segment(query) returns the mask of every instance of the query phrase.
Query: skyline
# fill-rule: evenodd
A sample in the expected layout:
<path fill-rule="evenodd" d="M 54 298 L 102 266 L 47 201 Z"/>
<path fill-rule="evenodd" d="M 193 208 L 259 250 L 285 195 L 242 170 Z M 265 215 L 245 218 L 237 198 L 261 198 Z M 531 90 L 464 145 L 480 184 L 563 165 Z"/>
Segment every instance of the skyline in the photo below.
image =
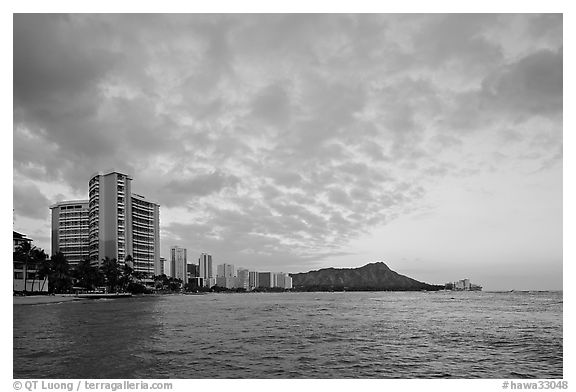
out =
<path fill-rule="evenodd" d="M 474 15 L 349 15 L 84 15 L 14 15 L 14 227 L 33 239 L 35 245 L 50 251 L 49 206 L 57 201 L 86 198 L 89 175 L 114 168 L 134 176 L 134 191 L 160 203 L 161 257 L 167 257 L 170 246 L 179 244 L 192 254 L 211 253 L 216 264 L 227 263 L 296 273 L 330 267 L 353 268 L 381 260 L 397 272 L 434 285 L 467 277 L 489 289 L 562 289 L 562 15 L 508 14 Z"/>

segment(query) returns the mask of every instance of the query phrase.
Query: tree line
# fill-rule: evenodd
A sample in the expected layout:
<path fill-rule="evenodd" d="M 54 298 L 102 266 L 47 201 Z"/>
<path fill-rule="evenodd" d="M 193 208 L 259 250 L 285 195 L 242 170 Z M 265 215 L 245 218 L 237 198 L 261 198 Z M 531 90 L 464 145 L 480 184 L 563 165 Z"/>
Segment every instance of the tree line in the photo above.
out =
<path fill-rule="evenodd" d="M 147 274 L 135 270 L 132 266 L 133 260 L 131 256 L 127 256 L 122 266 L 115 258 L 103 258 L 99 266 L 96 266 L 87 258 L 78 263 L 75 267 L 71 266 L 64 254 L 59 251 L 50 258 L 43 250 L 32 245 L 28 242 L 24 242 L 16 248 L 13 254 L 14 263 L 20 263 L 25 267 L 23 275 L 24 283 L 24 294 L 28 293 L 28 282 L 32 281 L 32 288 L 34 289 L 36 281 L 42 282 L 40 292 L 44 293 L 46 282 L 48 282 L 47 292 L 51 294 L 70 293 L 77 289 L 83 289 L 87 291 L 92 291 L 104 289 L 110 293 L 120 292 L 143 293 L 149 290 L 143 282 Z"/>
<path fill-rule="evenodd" d="M 37 281 L 42 282 L 38 292 L 45 294 L 46 283 L 48 283 L 47 293 L 52 294 L 72 293 L 76 290 L 95 291 L 105 290 L 110 293 L 126 292 L 135 294 L 157 292 L 170 293 L 183 292 L 244 292 L 246 289 L 229 289 L 217 286 L 210 287 L 200 287 L 191 282 L 185 283 L 180 279 L 164 275 L 150 276 L 133 268 L 133 259 L 129 254 L 121 265 L 115 258 L 104 257 L 98 267 L 88 258 L 81 261 L 75 266 L 71 265 L 63 253 L 59 252 L 50 257 L 41 249 L 33 246 L 28 242 L 24 242 L 15 249 L 13 259 L 15 263 L 21 263 L 24 267 L 24 287 L 23 294 L 30 294 L 27 283 L 31 281 L 33 290 Z M 274 292 L 282 292 L 287 290 L 278 288 L 258 288 L 253 291 Z"/>

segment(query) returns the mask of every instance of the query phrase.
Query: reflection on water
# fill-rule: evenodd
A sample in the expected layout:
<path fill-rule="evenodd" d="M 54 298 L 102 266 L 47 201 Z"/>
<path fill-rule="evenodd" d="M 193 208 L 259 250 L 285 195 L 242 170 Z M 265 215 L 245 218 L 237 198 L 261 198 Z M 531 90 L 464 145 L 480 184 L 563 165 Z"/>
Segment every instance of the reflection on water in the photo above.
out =
<path fill-rule="evenodd" d="M 367 292 L 363 293 L 283 293 L 213 294 L 201 296 L 164 296 L 75 302 L 30 306 L 14 306 L 14 378 L 377 378 L 562 378 L 562 293 L 413 292 L 409 293 Z"/>

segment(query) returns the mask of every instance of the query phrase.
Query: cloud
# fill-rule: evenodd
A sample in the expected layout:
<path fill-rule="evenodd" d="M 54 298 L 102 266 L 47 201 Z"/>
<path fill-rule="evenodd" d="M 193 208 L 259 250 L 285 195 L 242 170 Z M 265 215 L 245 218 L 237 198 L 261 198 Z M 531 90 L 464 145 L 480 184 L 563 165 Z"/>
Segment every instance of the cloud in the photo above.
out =
<path fill-rule="evenodd" d="M 424 27 L 415 35 L 416 50 L 426 63 L 451 65 L 457 62 L 461 66 L 477 68 L 488 66 L 501 58 L 501 52 L 498 47 L 484 38 L 483 32 L 497 22 L 497 16 L 489 14 L 450 14 L 430 17 L 423 23 Z"/>
<path fill-rule="evenodd" d="M 50 201 L 41 192 L 35 184 L 31 183 L 14 183 L 13 196 L 15 214 L 18 215 L 34 219 L 44 219 L 48 216 Z"/>
<path fill-rule="evenodd" d="M 43 194 L 86 194 L 89 175 L 112 167 L 134 176 L 133 188 L 161 205 L 163 248 L 176 241 L 250 263 L 280 262 L 295 266 L 346 255 L 349 242 L 414 210 L 444 181 L 489 171 L 495 156 L 501 157 L 499 165 L 522 173 L 554 169 L 561 158 L 562 68 L 562 16 L 528 15 L 262 15 L 16 15 L 14 19 L 14 175 L 30 188 L 14 188 L 19 195 L 33 195 L 39 204 Z M 24 210 L 39 218 L 43 215 L 28 202 Z M 42 189 L 47 182 L 57 189 Z"/>
<path fill-rule="evenodd" d="M 14 98 L 16 107 L 24 107 L 43 119 L 54 119 L 59 113 L 54 113 L 66 105 L 67 109 L 66 114 L 72 115 L 78 110 L 86 110 L 85 100 L 89 99 L 87 92 L 96 92 L 95 87 L 99 80 L 110 70 L 114 63 L 114 56 L 112 52 L 100 49 L 97 45 L 92 45 L 82 39 L 85 29 L 76 30 L 76 34 L 69 34 L 78 27 L 73 19 L 63 15 L 53 15 L 49 17 L 38 14 L 14 14 Z"/>
<path fill-rule="evenodd" d="M 258 117 L 274 125 L 286 126 L 289 122 L 291 113 L 290 104 L 290 99 L 285 89 L 276 84 L 267 87 L 259 94 L 255 98 L 253 102 L 253 114 Z"/>
<path fill-rule="evenodd" d="M 218 171 L 187 178 L 178 178 L 170 180 L 163 188 L 164 198 L 166 206 L 175 206 L 184 200 L 177 196 L 182 196 L 185 201 L 199 196 L 201 197 L 216 193 L 227 187 L 233 187 L 239 183 L 240 179 L 232 175 L 228 175 Z"/>
<path fill-rule="evenodd" d="M 546 50 L 540 50 L 503 67 L 490 75 L 483 81 L 481 95 L 482 103 L 493 110 L 498 110 L 505 113 L 512 113 L 521 118 L 536 115 L 556 115 L 562 113 L 563 71 L 563 60 L 562 49 L 556 51 Z"/>

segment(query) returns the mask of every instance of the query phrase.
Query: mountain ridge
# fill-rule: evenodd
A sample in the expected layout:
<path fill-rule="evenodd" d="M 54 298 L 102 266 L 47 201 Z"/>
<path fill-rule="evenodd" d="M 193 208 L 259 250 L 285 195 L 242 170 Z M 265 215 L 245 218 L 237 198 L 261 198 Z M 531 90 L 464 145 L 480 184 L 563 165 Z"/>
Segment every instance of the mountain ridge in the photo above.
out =
<path fill-rule="evenodd" d="M 295 290 L 312 291 L 415 291 L 427 290 L 434 291 L 439 290 L 444 288 L 444 286 L 428 284 L 400 274 L 392 270 L 383 261 L 378 261 L 355 268 L 335 268 L 331 267 L 307 272 L 290 274 L 293 280 L 293 287 Z"/>

